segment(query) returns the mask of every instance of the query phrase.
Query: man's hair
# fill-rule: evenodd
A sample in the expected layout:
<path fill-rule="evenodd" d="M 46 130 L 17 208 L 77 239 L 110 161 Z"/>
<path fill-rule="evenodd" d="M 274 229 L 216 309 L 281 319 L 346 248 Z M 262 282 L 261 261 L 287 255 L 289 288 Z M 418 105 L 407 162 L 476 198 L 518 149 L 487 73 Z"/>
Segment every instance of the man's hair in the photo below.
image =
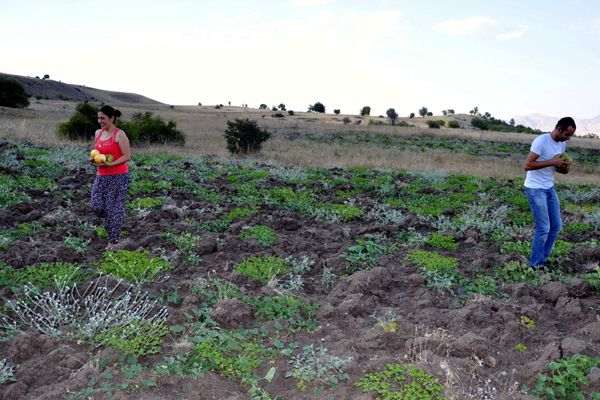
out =
<path fill-rule="evenodd" d="M 560 128 L 561 132 L 566 131 L 569 127 L 570 126 L 576 129 L 576 125 L 574 119 L 570 117 L 562 117 L 557 123 L 555 128 Z"/>

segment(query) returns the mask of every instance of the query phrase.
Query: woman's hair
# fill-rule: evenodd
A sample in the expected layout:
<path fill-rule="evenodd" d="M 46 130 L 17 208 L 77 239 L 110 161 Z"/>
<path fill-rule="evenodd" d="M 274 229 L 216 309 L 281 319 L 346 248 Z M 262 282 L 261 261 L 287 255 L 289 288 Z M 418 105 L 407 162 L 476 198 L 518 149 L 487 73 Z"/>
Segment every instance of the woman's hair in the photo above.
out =
<path fill-rule="evenodd" d="M 114 116 L 114 121 L 112 122 L 116 122 L 117 118 L 121 116 L 122 115 L 120 111 L 108 105 L 105 105 L 101 107 L 99 111 L 108 116 L 111 120 Z"/>

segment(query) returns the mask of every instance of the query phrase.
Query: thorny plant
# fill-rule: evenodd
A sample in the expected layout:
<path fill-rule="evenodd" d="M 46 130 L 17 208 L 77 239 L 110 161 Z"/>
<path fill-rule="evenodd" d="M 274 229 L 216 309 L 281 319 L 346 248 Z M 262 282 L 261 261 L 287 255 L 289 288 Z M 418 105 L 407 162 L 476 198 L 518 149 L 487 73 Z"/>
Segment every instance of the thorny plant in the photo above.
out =
<path fill-rule="evenodd" d="M 121 279 L 115 283 L 107 275 L 97 279 L 88 285 L 82 294 L 76 285 L 69 286 L 66 279 L 56 282 L 57 292 L 41 292 L 27 285 L 24 286 L 24 295 L 23 299 L 7 303 L 9 308 L 22 324 L 52 336 L 73 336 L 71 327 L 76 329 L 76 335 L 88 339 L 92 339 L 98 334 L 103 333 L 114 327 L 127 325 L 135 321 L 154 324 L 164 324 L 168 314 L 167 309 L 149 300 L 147 294 L 135 290 L 132 285 L 124 285 Z M 4 323 L 15 324 L 9 317 L 3 316 Z"/>
<path fill-rule="evenodd" d="M 406 220 L 406 216 L 402 214 L 402 212 L 391 207 L 385 204 L 377 203 L 371 208 L 367 214 L 367 219 L 373 221 L 383 224 L 402 224 Z"/>
<path fill-rule="evenodd" d="M 388 309 L 384 314 L 378 315 L 377 312 L 374 313 L 370 316 L 377 321 L 377 325 L 386 333 L 392 333 L 396 332 L 399 328 L 399 322 L 402 317 L 398 316 L 394 310 Z"/>
<path fill-rule="evenodd" d="M 14 370 L 12 366 L 11 366 L 7 363 L 6 359 L 2 359 L 1 361 L 0 359 L 0 385 L 10 382 L 16 382 L 16 378 L 14 374 Z"/>
<path fill-rule="evenodd" d="M 297 385 L 303 392 L 309 387 L 314 386 L 317 394 L 322 390 L 322 385 L 327 385 L 335 387 L 339 382 L 349 379 L 348 374 L 343 371 L 344 367 L 352 362 L 352 357 L 342 358 L 328 354 L 328 349 L 321 346 L 316 350 L 312 344 L 303 348 L 301 353 L 293 357 L 290 361 L 293 369 L 285 374 L 285 377 L 292 377 L 297 379 Z"/>

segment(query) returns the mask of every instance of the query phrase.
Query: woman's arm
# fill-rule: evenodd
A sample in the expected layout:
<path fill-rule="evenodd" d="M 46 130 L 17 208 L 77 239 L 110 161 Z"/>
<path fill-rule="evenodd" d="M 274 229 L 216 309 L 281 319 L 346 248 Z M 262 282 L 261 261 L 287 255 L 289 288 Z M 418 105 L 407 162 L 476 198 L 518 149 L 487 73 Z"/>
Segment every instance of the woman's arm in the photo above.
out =
<path fill-rule="evenodd" d="M 119 165 L 125 163 L 131 159 L 131 151 L 129 142 L 128 138 L 123 130 L 120 130 L 117 135 L 115 139 L 120 149 L 122 154 L 119 158 L 114 160 L 110 163 L 105 163 L 111 167 Z"/>

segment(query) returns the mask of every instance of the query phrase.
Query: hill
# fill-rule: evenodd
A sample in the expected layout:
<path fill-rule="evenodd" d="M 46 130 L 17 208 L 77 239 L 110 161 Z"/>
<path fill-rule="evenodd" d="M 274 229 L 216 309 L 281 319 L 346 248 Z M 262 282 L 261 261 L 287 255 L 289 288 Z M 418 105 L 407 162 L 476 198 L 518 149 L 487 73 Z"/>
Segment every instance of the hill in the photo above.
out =
<path fill-rule="evenodd" d="M 28 95 L 34 98 L 51 100 L 90 101 L 113 104 L 121 103 L 134 104 L 162 104 L 160 102 L 138 94 L 104 90 L 78 85 L 65 83 L 49 79 L 34 78 L 3 73 L 0 73 L 0 77 L 18 81 L 24 88 Z"/>
<path fill-rule="evenodd" d="M 553 130 L 554 126 L 559 119 L 559 117 L 550 116 L 534 113 L 536 114 L 517 116 L 514 117 L 516 123 L 525 125 L 535 129 L 539 129 L 543 131 L 549 131 Z M 583 135 L 592 133 L 596 134 L 600 134 L 600 115 L 590 119 L 576 119 L 577 128 L 576 135 Z"/>

